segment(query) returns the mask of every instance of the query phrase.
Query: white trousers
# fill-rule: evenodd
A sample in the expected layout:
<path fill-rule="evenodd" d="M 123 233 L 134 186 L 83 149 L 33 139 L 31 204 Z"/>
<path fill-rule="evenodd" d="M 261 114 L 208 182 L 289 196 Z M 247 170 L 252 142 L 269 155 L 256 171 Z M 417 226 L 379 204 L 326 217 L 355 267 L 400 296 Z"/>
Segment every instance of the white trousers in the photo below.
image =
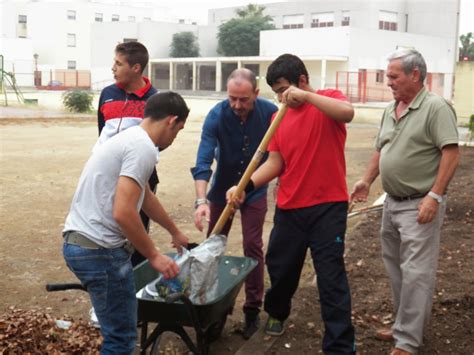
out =
<path fill-rule="evenodd" d="M 422 199 L 417 199 L 398 202 L 388 196 L 384 203 L 381 232 L 382 257 L 390 279 L 394 305 L 395 317 L 395 322 L 392 328 L 396 347 L 415 354 L 423 343 L 423 331 L 429 319 L 432 306 L 432 296 L 434 291 L 439 251 L 440 232 L 446 208 L 446 198 L 439 206 L 437 214 L 431 222 L 426 224 L 420 224 L 416 221 L 418 214 L 418 206 Z"/>

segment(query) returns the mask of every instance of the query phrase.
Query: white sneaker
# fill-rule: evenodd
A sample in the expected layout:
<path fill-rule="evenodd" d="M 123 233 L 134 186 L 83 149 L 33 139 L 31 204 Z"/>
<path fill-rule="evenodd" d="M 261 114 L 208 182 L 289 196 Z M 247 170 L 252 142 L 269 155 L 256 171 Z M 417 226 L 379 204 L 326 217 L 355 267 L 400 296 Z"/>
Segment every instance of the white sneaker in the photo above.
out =
<path fill-rule="evenodd" d="M 95 328 L 99 329 L 100 328 L 100 324 L 98 320 L 97 316 L 93 307 L 92 307 L 89 312 L 90 320 L 91 325 Z"/>

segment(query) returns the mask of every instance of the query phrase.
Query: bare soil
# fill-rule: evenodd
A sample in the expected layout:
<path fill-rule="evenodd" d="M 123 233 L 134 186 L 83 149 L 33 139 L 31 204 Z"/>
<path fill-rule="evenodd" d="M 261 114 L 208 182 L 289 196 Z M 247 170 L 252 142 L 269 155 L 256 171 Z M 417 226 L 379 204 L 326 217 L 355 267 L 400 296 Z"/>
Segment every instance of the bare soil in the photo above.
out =
<path fill-rule="evenodd" d="M 94 118 L 82 118 L 0 119 L 0 268 L 1 272 L 0 315 L 0 340 L 7 319 L 12 319 L 12 307 L 46 313 L 54 319 L 87 319 L 90 306 L 87 295 L 79 291 L 47 293 L 44 287 L 49 282 L 76 281 L 63 262 L 61 231 L 78 178 L 97 136 Z M 474 150 L 462 148 L 462 162 L 450 187 L 447 217 L 443 228 L 437 286 L 431 324 L 426 332 L 424 354 L 472 354 L 474 321 L 474 274 L 473 207 L 474 185 L 472 170 L 474 163 Z M 347 240 L 346 261 L 353 299 L 354 318 L 359 352 L 367 354 L 386 354 L 392 345 L 372 339 L 374 330 L 392 320 L 391 298 L 387 277 L 381 260 L 378 236 L 380 216 L 374 213 L 352 221 Z M 160 182 L 157 194 L 172 217 L 192 241 L 200 242 L 205 236 L 195 229 L 192 221 L 194 190 L 189 168 L 193 167 L 203 119 L 202 115 L 192 117 L 172 147 L 162 154 L 158 167 Z M 322 323 L 311 261 L 308 259 L 287 325 L 287 332 L 277 340 L 262 336 L 262 346 L 268 354 L 299 354 L 320 352 L 321 346 Z M 346 153 L 348 186 L 352 186 L 364 171 L 370 156 L 377 127 L 353 124 L 349 127 Z M 243 292 L 240 292 L 233 315 L 229 316 L 221 338 L 212 345 L 211 352 L 217 354 L 233 354 L 246 344 L 239 333 L 241 325 Z M 240 220 L 238 215 L 229 237 L 228 255 L 242 255 Z M 162 339 L 161 353 L 182 354 L 187 353 L 186 346 L 173 335 L 168 335 Z M 154 225 L 151 231 L 152 238 L 164 251 L 171 250 L 169 236 L 158 226 Z M 265 246 L 272 224 L 273 208 L 269 207 L 264 229 Z M 382 193 L 378 181 L 373 188 L 371 203 Z M 20 341 L 15 352 L 24 352 Z M 0 341 L 0 354 L 6 348 Z M 269 196 L 269 206 L 273 206 L 273 198 Z M 89 330 L 93 337 L 97 332 Z"/>

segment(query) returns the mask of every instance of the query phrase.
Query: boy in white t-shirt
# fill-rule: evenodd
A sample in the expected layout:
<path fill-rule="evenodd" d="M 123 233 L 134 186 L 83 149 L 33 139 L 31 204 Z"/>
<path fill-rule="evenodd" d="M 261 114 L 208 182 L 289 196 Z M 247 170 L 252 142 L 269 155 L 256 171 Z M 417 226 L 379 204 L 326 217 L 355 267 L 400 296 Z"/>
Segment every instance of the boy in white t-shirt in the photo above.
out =
<path fill-rule="evenodd" d="M 178 250 L 189 242 L 187 237 L 177 228 L 147 184 L 149 178 L 157 161 L 156 148 L 162 150 L 171 145 L 178 133 L 184 126 L 189 110 L 185 102 L 179 94 L 171 92 L 154 94 L 148 101 L 145 107 L 145 117 L 140 125 L 126 130 L 110 139 L 93 152 L 82 173 L 65 224 L 63 253 L 67 264 L 88 291 L 99 321 L 103 338 L 101 353 L 128 354 L 133 353 L 136 341 L 137 305 L 131 261 L 129 243 L 148 259 L 151 266 L 162 273 L 167 278 L 176 276 L 179 270 L 175 262 L 155 248 L 141 221 L 139 213 L 141 209 L 153 220 L 165 228 L 172 235 L 172 242 Z"/>

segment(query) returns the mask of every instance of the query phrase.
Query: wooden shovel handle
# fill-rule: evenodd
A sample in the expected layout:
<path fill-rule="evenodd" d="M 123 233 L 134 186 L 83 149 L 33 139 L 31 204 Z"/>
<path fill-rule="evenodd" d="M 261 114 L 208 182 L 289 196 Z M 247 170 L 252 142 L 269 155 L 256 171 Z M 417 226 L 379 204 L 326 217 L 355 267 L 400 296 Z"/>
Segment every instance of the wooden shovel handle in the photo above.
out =
<path fill-rule="evenodd" d="M 251 176 L 258 166 L 263 157 L 266 152 L 267 147 L 277 128 L 287 111 L 287 105 L 282 104 L 275 118 L 269 127 L 256 151 L 238 184 L 235 192 L 235 196 L 240 196 L 250 180 Z M 232 213 L 232 204 L 228 203 L 221 214 L 210 235 L 215 235 L 220 233 L 228 220 Z"/>

